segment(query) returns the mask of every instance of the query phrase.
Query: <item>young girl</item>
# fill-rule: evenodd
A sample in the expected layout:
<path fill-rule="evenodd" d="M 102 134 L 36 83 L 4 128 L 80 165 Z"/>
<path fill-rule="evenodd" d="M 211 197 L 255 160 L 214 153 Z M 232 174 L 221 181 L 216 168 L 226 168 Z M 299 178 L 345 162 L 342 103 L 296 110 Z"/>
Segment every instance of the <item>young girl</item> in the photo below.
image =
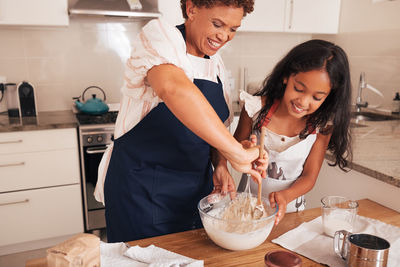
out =
<path fill-rule="evenodd" d="M 260 91 L 253 96 L 241 91 L 240 97 L 245 103 L 241 113 L 239 123 L 234 136 L 238 141 L 247 140 L 252 132 L 259 136 L 261 127 L 266 127 L 265 148 L 268 152 L 269 160 L 267 174 L 267 178 L 262 181 L 262 195 L 268 197 L 273 207 L 277 203 L 279 208 L 275 224 L 278 224 L 286 212 L 292 212 L 304 209 L 305 202 L 304 195 L 313 188 L 317 178 L 327 149 L 332 153 L 334 160 L 332 166 L 338 165 L 343 171 L 348 165 L 348 159 L 351 155 L 349 127 L 350 121 L 351 87 L 348 59 L 344 51 L 338 46 L 324 40 L 310 40 L 294 47 L 275 67 L 270 75 L 266 78 Z M 247 183 L 247 176 L 243 176 L 237 190 L 244 191 Z M 253 193 L 257 192 L 257 184 L 250 178 L 250 188 Z"/>

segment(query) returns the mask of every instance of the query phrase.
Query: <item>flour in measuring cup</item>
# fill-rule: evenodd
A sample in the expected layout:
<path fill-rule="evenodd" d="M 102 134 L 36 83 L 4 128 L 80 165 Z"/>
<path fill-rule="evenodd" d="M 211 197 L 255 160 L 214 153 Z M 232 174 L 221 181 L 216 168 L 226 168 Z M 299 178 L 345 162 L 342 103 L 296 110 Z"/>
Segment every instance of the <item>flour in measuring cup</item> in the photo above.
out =
<path fill-rule="evenodd" d="M 352 232 L 353 228 L 351 224 L 348 222 L 344 220 L 334 218 L 330 218 L 324 220 L 323 226 L 325 234 L 332 237 L 334 236 L 336 231 L 343 230 L 345 230 L 349 232 Z"/>

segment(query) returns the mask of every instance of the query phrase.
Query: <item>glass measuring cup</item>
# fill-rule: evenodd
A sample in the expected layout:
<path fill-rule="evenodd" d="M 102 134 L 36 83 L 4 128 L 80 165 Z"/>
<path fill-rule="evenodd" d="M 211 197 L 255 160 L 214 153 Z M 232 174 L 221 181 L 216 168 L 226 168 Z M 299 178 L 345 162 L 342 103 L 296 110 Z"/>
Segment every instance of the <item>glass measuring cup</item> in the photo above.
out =
<path fill-rule="evenodd" d="M 345 230 L 349 232 L 353 231 L 354 224 L 357 212 L 358 207 L 358 203 L 345 197 L 339 196 L 326 196 L 321 199 L 322 208 L 321 206 L 322 216 L 322 221 L 324 232 L 327 236 L 333 237 L 336 231 Z"/>

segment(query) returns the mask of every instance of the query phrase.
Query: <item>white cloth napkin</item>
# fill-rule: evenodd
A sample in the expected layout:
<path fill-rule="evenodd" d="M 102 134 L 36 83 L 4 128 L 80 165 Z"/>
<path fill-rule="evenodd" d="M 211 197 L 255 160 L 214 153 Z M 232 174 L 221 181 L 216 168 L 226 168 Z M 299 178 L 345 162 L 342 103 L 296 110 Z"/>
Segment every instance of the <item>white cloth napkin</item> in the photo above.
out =
<path fill-rule="evenodd" d="M 127 247 L 125 243 L 110 243 L 100 242 L 101 266 L 110 267 L 117 267 L 121 266 L 128 267 L 178 267 L 182 266 L 193 267 L 204 267 L 204 260 L 196 260 L 152 245 L 143 248 L 139 246 Z"/>
<path fill-rule="evenodd" d="M 280 245 L 285 248 L 295 252 L 315 261 L 330 266 L 346 266 L 345 261 L 334 252 L 333 238 L 323 234 L 322 218 L 321 216 L 309 222 L 303 223 L 296 228 L 289 231 L 272 241 L 272 242 Z M 400 250 L 400 228 L 392 225 L 387 224 L 377 220 L 357 215 L 353 233 L 364 233 L 378 236 L 387 240 L 390 244 L 388 263 L 388 267 L 396 267 L 400 266 L 400 254 L 398 253 Z"/>

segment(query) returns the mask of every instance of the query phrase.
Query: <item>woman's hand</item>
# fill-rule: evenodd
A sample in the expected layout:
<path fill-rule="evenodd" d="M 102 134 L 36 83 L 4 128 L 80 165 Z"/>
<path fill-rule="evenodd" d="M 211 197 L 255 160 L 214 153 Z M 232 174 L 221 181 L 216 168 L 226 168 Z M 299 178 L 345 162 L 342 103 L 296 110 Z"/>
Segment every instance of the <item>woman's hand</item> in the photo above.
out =
<path fill-rule="evenodd" d="M 220 193 L 224 196 L 229 192 L 231 199 L 234 199 L 236 196 L 236 187 L 233 179 L 227 168 L 226 161 L 225 162 L 225 163 L 222 162 L 216 166 L 213 173 L 213 177 L 214 189 L 211 194 L 216 193 Z"/>
<path fill-rule="evenodd" d="M 287 201 L 284 195 L 281 191 L 276 191 L 278 192 L 271 192 L 269 196 L 269 201 L 271 205 L 272 208 L 275 208 L 276 204 L 278 205 L 278 212 L 276 216 L 275 223 L 275 225 L 278 225 L 279 223 L 285 215 L 286 211 L 287 203 Z"/>
<path fill-rule="evenodd" d="M 240 172 L 250 174 L 252 178 L 255 182 L 261 181 L 261 179 L 266 177 L 266 172 L 268 165 L 268 155 L 264 149 L 263 152 L 263 159 L 259 159 L 259 146 L 257 146 L 257 138 L 255 135 L 251 135 L 249 140 L 245 140 L 241 142 L 243 152 L 245 153 L 245 156 L 242 156 L 241 161 L 234 161 L 234 159 L 228 159 L 230 162 L 233 168 Z M 227 156 L 230 157 L 230 155 Z"/>

